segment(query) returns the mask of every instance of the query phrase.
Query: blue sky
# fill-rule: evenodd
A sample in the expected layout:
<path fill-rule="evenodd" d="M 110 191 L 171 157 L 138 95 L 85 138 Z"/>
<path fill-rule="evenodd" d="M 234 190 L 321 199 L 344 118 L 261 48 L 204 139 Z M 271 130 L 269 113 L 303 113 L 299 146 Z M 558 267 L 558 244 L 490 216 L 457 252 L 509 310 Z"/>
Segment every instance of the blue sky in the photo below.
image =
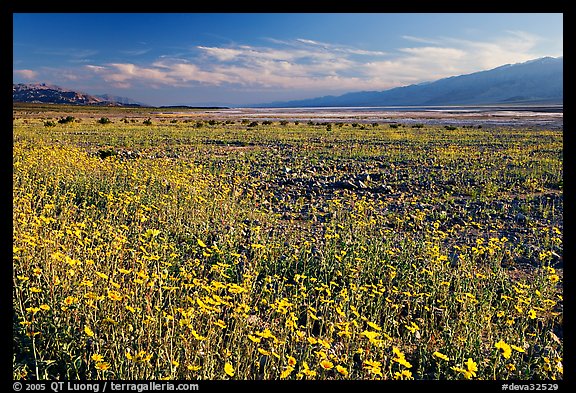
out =
<path fill-rule="evenodd" d="M 177 14 L 161 13 L 111 14 L 83 13 L 45 14 L 13 13 L 13 83 L 48 83 L 93 94 L 112 94 L 128 97 L 152 105 L 206 105 L 221 104 L 239 106 L 267 102 L 309 98 L 365 90 L 381 90 L 494 68 L 504 64 L 521 62 L 545 56 L 563 56 L 563 15 L 559 13 L 405 13 L 285 13 Z"/>

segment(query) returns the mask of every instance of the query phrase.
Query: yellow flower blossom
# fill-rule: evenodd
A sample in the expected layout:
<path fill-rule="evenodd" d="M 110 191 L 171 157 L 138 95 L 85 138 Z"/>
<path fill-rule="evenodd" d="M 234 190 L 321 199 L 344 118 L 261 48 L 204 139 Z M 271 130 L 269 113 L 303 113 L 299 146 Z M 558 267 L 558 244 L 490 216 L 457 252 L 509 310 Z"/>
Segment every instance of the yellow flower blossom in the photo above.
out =
<path fill-rule="evenodd" d="M 514 345 L 510 345 L 510 347 L 516 351 L 523 353 L 526 351 L 522 348 Z"/>
<path fill-rule="evenodd" d="M 73 296 L 69 296 L 64 300 L 64 304 L 67 306 L 68 306 L 72 305 L 78 301 L 78 298 Z"/>
<path fill-rule="evenodd" d="M 413 366 L 405 359 L 405 355 L 396 347 L 393 347 L 393 351 L 394 353 L 397 357 L 396 358 L 392 358 L 392 361 L 394 361 L 406 367 L 406 368 L 410 368 Z"/>
<path fill-rule="evenodd" d="M 287 378 L 292 372 L 294 369 L 295 368 L 291 366 L 287 366 L 285 370 L 284 369 L 280 376 L 281 379 Z"/>
<path fill-rule="evenodd" d="M 409 380 L 413 379 L 412 373 L 408 370 L 402 370 L 402 372 L 395 372 L 394 377 L 394 379 L 399 380 Z"/>
<path fill-rule="evenodd" d="M 121 294 L 118 292 L 113 290 L 109 290 L 108 293 L 108 298 L 115 301 L 121 301 L 123 298 L 122 294 Z"/>
<path fill-rule="evenodd" d="M 476 377 L 476 373 L 478 370 L 477 365 L 478 364 L 471 359 L 473 358 L 468 358 L 468 359 L 465 364 L 467 369 L 467 373 L 465 373 L 466 378 L 469 379 L 471 378 L 469 377 Z"/>
<path fill-rule="evenodd" d="M 89 337 L 93 337 L 94 335 L 94 333 L 88 325 L 85 325 L 84 330 L 85 334 L 89 336 Z"/>
<path fill-rule="evenodd" d="M 320 366 L 321 365 L 323 369 L 328 370 L 332 369 L 334 366 L 334 364 L 330 361 L 326 359 L 320 362 Z"/>
<path fill-rule="evenodd" d="M 405 325 L 405 326 L 411 333 L 415 333 L 418 329 L 419 331 L 419 326 L 417 325 L 413 322 L 412 321 L 410 325 Z"/>
<path fill-rule="evenodd" d="M 234 369 L 231 363 L 226 362 L 224 368 L 224 369 L 225 372 L 228 376 L 233 377 L 235 373 Z"/>
<path fill-rule="evenodd" d="M 433 354 L 433 356 L 446 361 L 449 361 L 449 357 L 437 351 L 436 350 Z"/>
<path fill-rule="evenodd" d="M 105 359 L 104 358 L 102 355 L 98 354 L 93 354 L 91 357 L 91 359 L 95 362 L 101 362 Z"/>
<path fill-rule="evenodd" d="M 247 337 L 253 342 L 256 343 L 260 343 L 261 341 L 261 339 L 260 338 L 249 334 Z"/>
<path fill-rule="evenodd" d="M 317 372 L 313 370 L 310 369 L 307 363 L 307 362 L 303 361 L 302 364 L 303 368 L 302 373 L 307 376 L 313 378 L 311 377 L 315 377 L 317 374 Z"/>
<path fill-rule="evenodd" d="M 95 364 L 95 368 L 100 371 L 105 371 L 109 369 L 110 368 L 110 364 L 107 362 L 100 362 Z"/>
<path fill-rule="evenodd" d="M 495 344 L 495 347 L 501 351 L 500 353 L 506 358 L 510 358 L 512 351 L 510 345 L 506 344 L 503 340 L 500 340 L 499 342 Z"/>
<path fill-rule="evenodd" d="M 337 365 L 336 368 L 337 372 L 346 377 L 346 376 L 350 375 L 349 374 L 348 370 L 344 367 L 340 365 Z"/>
<path fill-rule="evenodd" d="M 381 327 L 380 327 L 376 324 L 372 322 L 368 321 L 367 324 L 374 329 L 378 331 L 381 331 L 382 330 Z"/>
<path fill-rule="evenodd" d="M 559 281 L 560 279 L 558 275 L 557 274 L 553 274 L 548 277 L 548 279 L 553 283 L 555 283 Z"/>
<path fill-rule="evenodd" d="M 212 323 L 215 325 L 223 329 L 226 328 L 227 324 L 226 326 L 225 322 L 219 319 L 218 321 Z"/>

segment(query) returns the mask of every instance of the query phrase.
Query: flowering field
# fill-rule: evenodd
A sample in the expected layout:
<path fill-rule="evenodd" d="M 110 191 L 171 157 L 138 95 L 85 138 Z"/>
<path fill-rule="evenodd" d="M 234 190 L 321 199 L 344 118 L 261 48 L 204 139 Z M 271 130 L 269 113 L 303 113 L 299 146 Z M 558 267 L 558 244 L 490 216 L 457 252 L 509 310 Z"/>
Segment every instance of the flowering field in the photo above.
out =
<path fill-rule="evenodd" d="M 217 120 L 197 116 L 166 118 L 102 108 L 84 114 L 64 106 L 61 113 L 14 110 L 13 151 L 13 375 L 15 379 L 464 379 L 562 379 L 563 175 L 562 131 L 537 129 L 374 124 Z"/>

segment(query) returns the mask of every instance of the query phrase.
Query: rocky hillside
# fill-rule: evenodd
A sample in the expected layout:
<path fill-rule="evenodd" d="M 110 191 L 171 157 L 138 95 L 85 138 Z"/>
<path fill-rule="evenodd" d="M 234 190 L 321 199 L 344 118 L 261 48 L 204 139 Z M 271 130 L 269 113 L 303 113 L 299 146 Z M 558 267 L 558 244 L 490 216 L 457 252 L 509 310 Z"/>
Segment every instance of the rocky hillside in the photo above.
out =
<path fill-rule="evenodd" d="M 121 106 L 128 105 L 133 106 L 138 105 L 132 103 L 128 104 L 116 101 L 112 99 L 107 99 L 79 92 L 64 89 L 58 86 L 42 84 L 13 84 L 13 102 L 40 103 L 66 104 L 77 105 L 90 105 L 113 106 Z"/>

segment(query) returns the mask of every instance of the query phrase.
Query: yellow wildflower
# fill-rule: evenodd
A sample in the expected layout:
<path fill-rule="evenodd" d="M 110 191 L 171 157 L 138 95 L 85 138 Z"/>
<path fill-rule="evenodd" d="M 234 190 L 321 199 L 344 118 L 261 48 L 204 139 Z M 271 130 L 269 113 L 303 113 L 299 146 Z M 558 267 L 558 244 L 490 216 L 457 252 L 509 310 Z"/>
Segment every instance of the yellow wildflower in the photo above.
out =
<path fill-rule="evenodd" d="M 501 350 L 501 354 L 506 358 L 510 358 L 512 352 L 511 349 L 510 345 L 506 344 L 503 340 L 500 340 L 499 342 L 495 344 L 495 346 L 496 348 Z"/>
<path fill-rule="evenodd" d="M 467 368 L 467 372 L 465 375 L 467 379 L 470 379 L 469 376 L 474 377 L 476 377 L 476 371 L 478 371 L 477 365 L 478 364 L 471 359 L 473 358 L 468 358 L 468 359 L 465 364 Z"/>
<path fill-rule="evenodd" d="M 449 361 L 449 357 L 437 351 L 436 350 L 433 354 L 433 356 L 446 361 Z"/>
<path fill-rule="evenodd" d="M 232 364 L 228 363 L 225 363 L 224 369 L 225 373 L 231 377 L 233 377 L 235 373 Z"/>
<path fill-rule="evenodd" d="M 84 330 L 85 334 L 89 336 L 89 337 L 93 337 L 94 335 L 94 333 L 88 325 L 85 325 Z"/>
<path fill-rule="evenodd" d="M 105 371 L 109 369 L 110 368 L 110 364 L 107 362 L 100 362 L 95 364 L 96 369 L 100 371 Z"/>
<path fill-rule="evenodd" d="M 262 340 L 258 337 L 256 337 L 254 336 L 249 334 L 248 337 L 252 342 L 256 343 L 260 343 L 261 341 Z"/>
<path fill-rule="evenodd" d="M 522 348 L 514 345 L 511 345 L 510 347 L 515 350 L 519 352 L 523 353 L 526 351 Z"/>
<path fill-rule="evenodd" d="M 323 369 L 328 370 L 332 369 L 334 366 L 334 364 L 330 361 L 326 359 L 320 362 L 320 366 L 321 365 Z"/>
<path fill-rule="evenodd" d="M 337 365 L 336 368 L 337 371 L 342 375 L 346 377 L 349 374 L 347 369 L 344 367 L 340 365 Z"/>
<path fill-rule="evenodd" d="M 402 370 L 402 372 L 395 372 L 394 377 L 394 379 L 399 380 L 405 380 L 413 379 L 412 374 L 409 370 Z"/>
<path fill-rule="evenodd" d="M 285 378 L 286 378 L 291 374 L 294 369 L 292 366 L 287 366 L 285 370 L 281 373 L 280 378 L 284 379 Z"/>
<path fill-rule="evenodd" d="M 91 357 L 92 360 L 96 362 L 101 362 L 105 359 L 104 358 L 102 355 L 98 354 L 93 354 Z"/>

